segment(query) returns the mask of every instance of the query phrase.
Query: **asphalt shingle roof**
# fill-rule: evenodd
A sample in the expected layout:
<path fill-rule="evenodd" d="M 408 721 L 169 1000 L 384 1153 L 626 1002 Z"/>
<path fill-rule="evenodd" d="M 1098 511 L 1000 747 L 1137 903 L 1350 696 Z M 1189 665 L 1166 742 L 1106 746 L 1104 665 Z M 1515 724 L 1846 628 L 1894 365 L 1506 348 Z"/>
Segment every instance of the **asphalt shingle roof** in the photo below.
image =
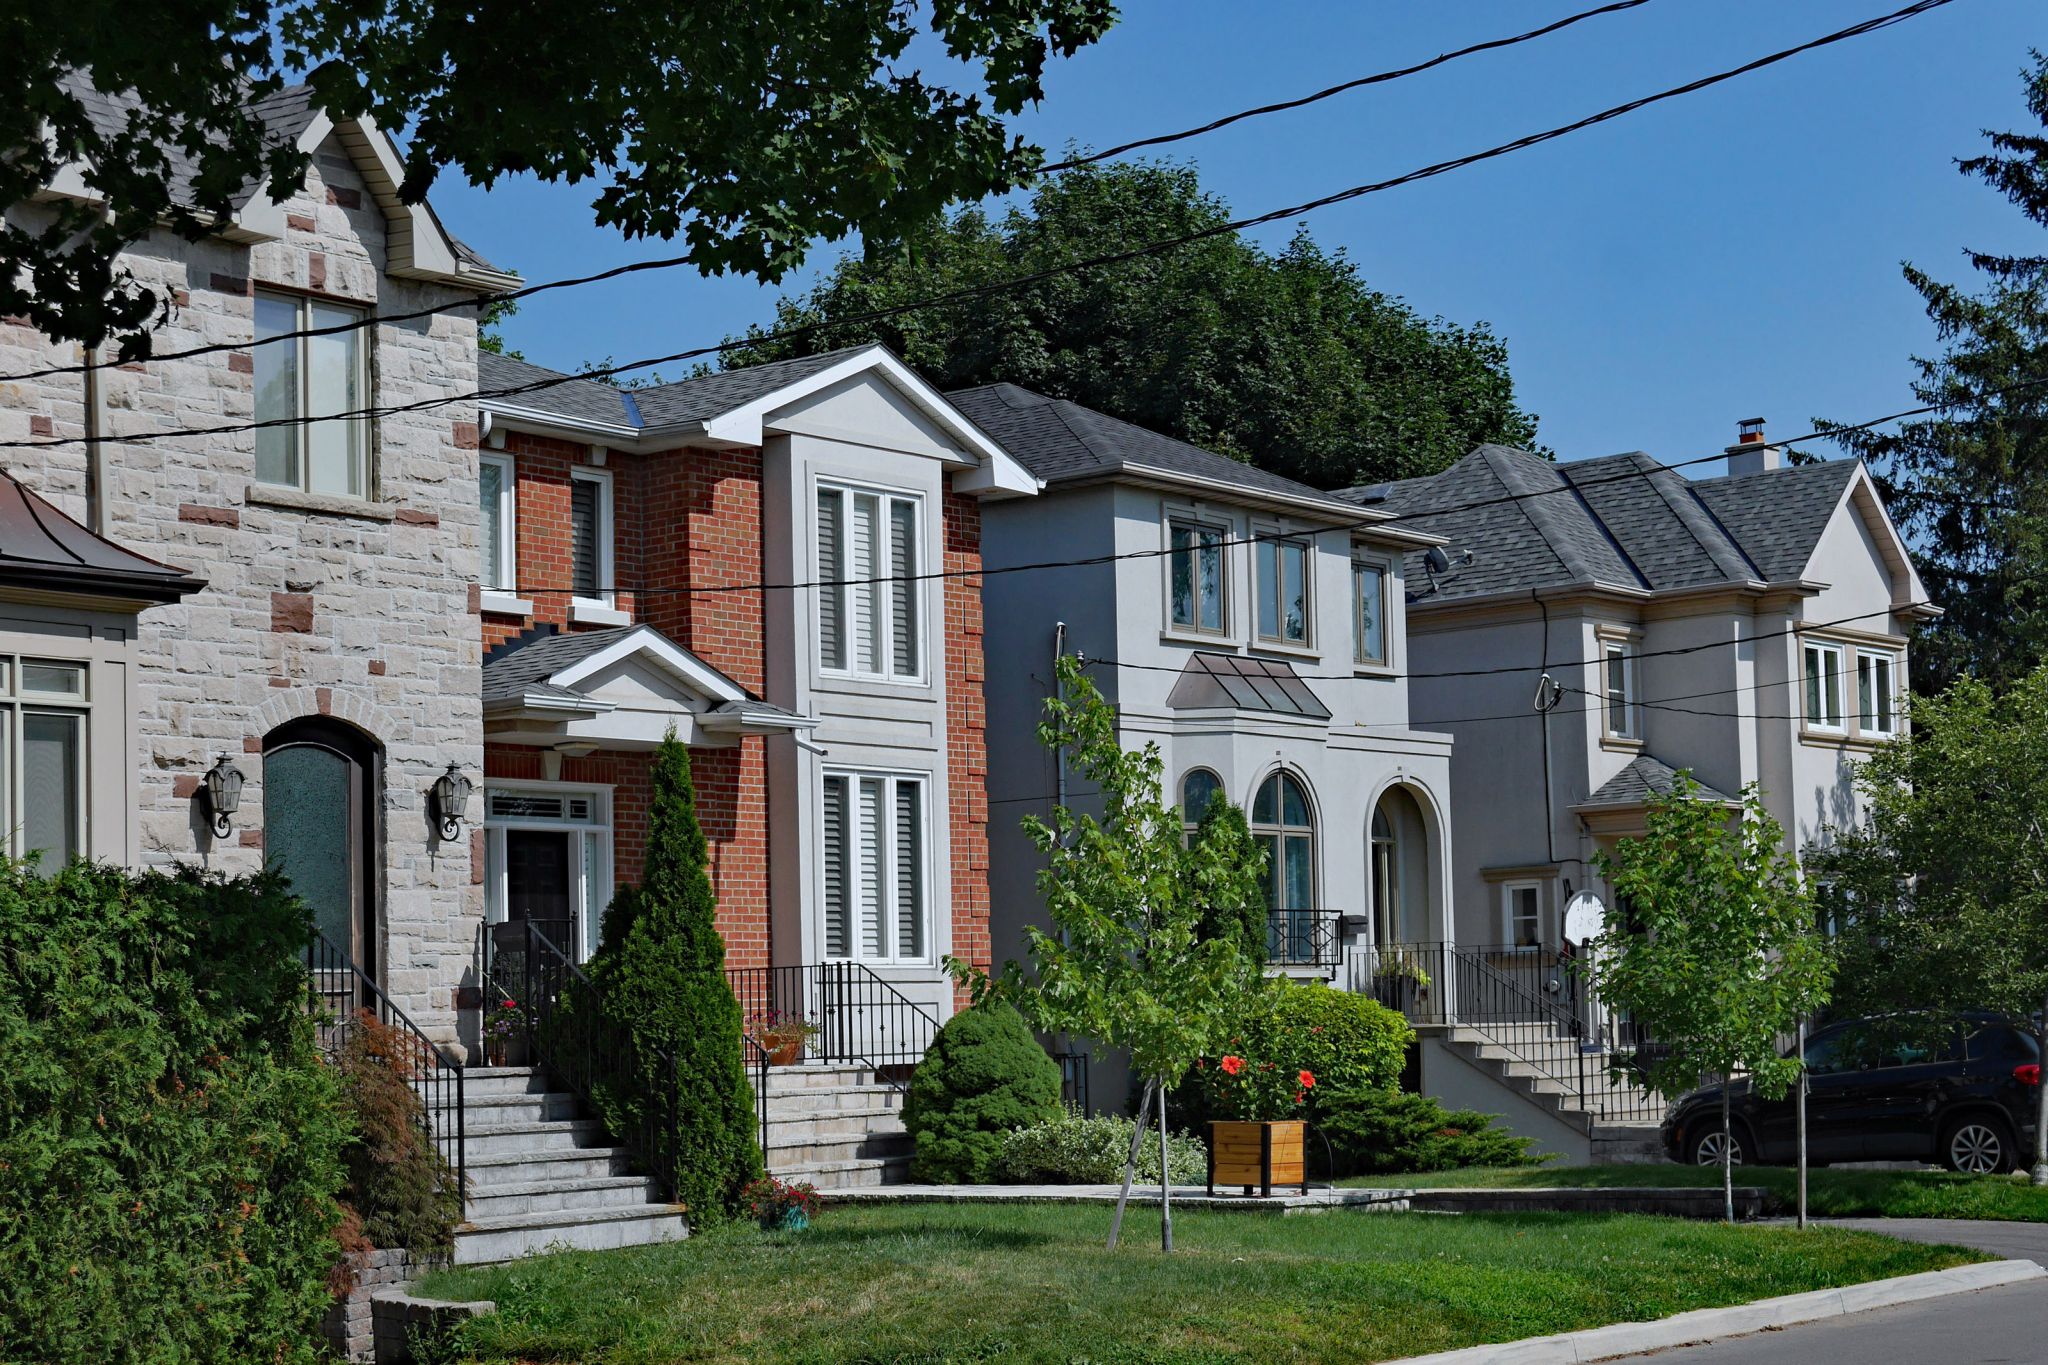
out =
<path fill-rule="evenodd" d="M 949 401 L 1035 475 L 1050 484 L 1116 475 L 1138 466 L 1223 483 L 1256 492 L 1327 504 L 1337 513 L 1354 511 L 1326 492 L 1063 399 L 1056 399 L 1013 384 L 995 383 L 948 393 Z"/>
<path fill-rule="evenodd" d="M 1641 754 L 1593 792 L 1582 805 L 1606 805 L 1623 806 L 1645 804 L 1669 793 L 1677 786 L 1680 773 L 1664 762 L 1647 754 Z M 1713 802 L 1727 802 L 1732 798 L 1694 779 L 1696 784 L 1695 799 Z"/>
<path fill-rule="evenodd" d="M 1442 577 L 1434 595 L 1439 601 L 1516 590 L 1590 583 L 1641 591 L 1669 591 L 1728 582 L 1788 580 L 1802 573 L 1857 466 L 1854 461 L 1829 462 L 1695 482 L 1640 452 L 1561 464 L 1507 446 L 1483 445 L 1438 475 L 1340 492 L 1338 498 L 1399 513 L 1412 527 L 1448 537 L 1454 549 L 1473 551 L 1475 561 Z M 1424 585 L 1428 578 L 1419 552 L 1409 555 L 1409 582 Z"/>
<path fill-rule="evenodd" d="M 283 88 L 251 103 L 250 107 L 264 125 L 267 142 L 295 141 L 311 122 L 316 114 L 310 85 L 296 85 Z M 140 102 L 132 93 L 109 94 L 94 87 L 86 74 L 74 71 L 58 82 L 65 93 L 77 99 L 98 132 L 106 138 L 123 133 Z M 191 157 L 177 145 L 165 145 L 164 150 L 170 169 L 170 190 L 175 201 L 189 206 L 197 167 Z M 261 184 L 260 176 L 244 183 L 231 199 L 235 207 L 242 207 Z"/>
<path fill-rule="evenodd" d="M 487 396 L 497 396 L 504 390 L 549 381 L 560 381 L 526 392 L 503 395 L 505 403 L 575 421 L 596 421 L 641 430 L 709 420 L 828 368 L 865 347 L 851 347 L 815 355 L 704 375 L 668 384 L 626 390 L 592 380 L 569 379 L 557 371 L 490 353 L 479 354 L 479 385 Z"/>
<path fill-rule="evenodd" d="M 570 420 L 595 421 L 617 426 L 638 426 L 623 390 L 589 380 L 564 379 L 561 373 L 491 352 L 478 351 L 479 388 L 485 396 L 500 397 L 507 404 L 554 414 Z M 562 380 L 528 392 L 507 392 L 527 385 Z"/>
<path fill-rule="evenodd" d="M 617 642 L 639 627 L 627 626 L 574 633 L 559 633 L 528 643 L 495 649 L 487 655 L 483 665 L 482 700 L 486 703 L 509 701 L 537 692 L 554 695 L 557 700 L 579 699 L 573 691 L 546 684 L 546 680 L 571 665 Z"/>

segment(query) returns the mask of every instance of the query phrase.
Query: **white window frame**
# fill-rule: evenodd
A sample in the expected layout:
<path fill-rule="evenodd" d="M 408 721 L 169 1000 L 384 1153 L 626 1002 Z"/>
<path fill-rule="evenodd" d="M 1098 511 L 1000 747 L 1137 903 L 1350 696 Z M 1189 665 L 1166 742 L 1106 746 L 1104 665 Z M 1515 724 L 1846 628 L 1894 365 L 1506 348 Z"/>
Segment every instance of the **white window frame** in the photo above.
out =
<path fill-rule="evenodd" d="M 279 429 L 289 431 L 295 443 L 296 482 L 286 483 L 257 478 L 259 486 L 287 488 L 311 495 L 369 500 L 373 490 L 370 423 L 367 418 L 309 418 L 312 377 L 309 342 L 316 339 L 302 335 L 264 343 L 264 349 L 291 348 L 297 381 L 293 404 L 293 425 Z M 352 492 L 338 494 L 312 491 L 309 432 L 314 423 L 340 422 L 346 429 L 350 450 Z M 352 315 L 357 322 L 370 315 L 368 308 L 338 300 L 281 290 L 258 288 L 253 297 L 287 304 L 294 309 L 294 330 L 301 333 L 314 329 L 312 310 L 316 305 Z M 354 332 L 356 410 L 374 407 L 375 399 L 371 386 L 371 359 L 376 329 L 364 328 Z M 252 415 L 261 416 L 252 405 Z"/>
<path fill-rule="evenodd" d="M 510 598 L 517 595 L 517 492 L 516 467 L 511 456 L 486 452 L 480 456 L 478 465 L 498 468 L 500 478 L 500 502 L 496 516 L 500 551 L 497 564 L 483 563 L 482 568 L 482 591 L 487 597 Z M 480 536 L 480 554 L 483 549 Z"/>
<path fill-rule="evenodd" d="M 621 625 L 630 623 L 628 615 L 617 608 L 614 530 L 613 485 L 610 471 L 602 468 L 578 466 L 570 471 L 571 483 L 582 481 L 597 486 L 597 556 L 596 573 L 599 589 L 595 597 L 572 596 L 571 620 L 580 624 Z M 571 575 L 573 581 L 573 503 L 571 525 Z"/>
<path fill-rule="evenodd" d="M 1847 732 L 1848 721 L 1844 695 L 1845 682 L 1844 667 L 1849 653 L 1843 644 L 1829 640 L 1806 638 L 1801 641 L 1798 682 L 1802 722 L 1807 730 L 1828 735 L 1841 735 Z M 1810 708 L 1809 667 L 1815 654 L 1833 657 L 1835 666 L 1830 676 L 1823 663 L 1821 682 L 1826 691 L 1821 698 L 1823 715 L 1816 717 Z"/>
<path fill-rule="evenodd" d="M 822 561 L 817 527 L 826 495 L 844 498 L 842 532 L 850 536 L 853 499 L 863 496 L 878 498 L 878 565 L 886 563 L 894 503 L 910 505 L 914 530 L 912 599 L 916 619 L 913 651 L 917 667 L 910 673 L 896 672 L 894 659 L 895 595 L 883 582 L 874 621 L 879 672 L 859 667 L 860 648 L 854 632 L 853 593 L 856 584 L 843 580 L 818 592 L 837 594 L 847 664 L 836 668 L 826 662 L 823 628 L 812 631 L 817 640 L 816 665 L 820 676 L 908 686 L 926 686 L 930 679 L 932 629 L 928 586 L 931 569 L 925 495 L 915 490 L 824 478 L 815 484 L 809 531 L 811 554 L 821 583 L 835 577 Z M 893 575 L 877 573 L 876 578 L 893 579 Z"/>
<path fill-rule="evenodd" d="M 1890 650 L 1860 647 L 1856 652 L 1856 683 L 1857 693 L 1856 720 L 1858 733 L 1866 738 L 1889 739 L 1897 736 L 1899 729 L 1897 676 L 1898 672 L 1898 656 Z M 1880 709 L 1876 724 L 1869 723 L 1862 706 L 1864 669 L 1868 665 L 1873 676 L 1872 697 Z M 1881 694 L 1875 684 L 1880 673 L 1884 684 Z"/>
<path fill-rule="evenodd" d="M 1352 561 L 1352 628 L 1355 643 L 1354 663 L 1367 668 L 1388 668 L 1393 666 L 1393 631 L 1390 611 L 1392 570 L 1389 562 L 1376 556 L 1354 554 Z M 1381 654 L 1377 658 L 1366 652 L 1361 575 L 1362 570 L 1373 570 L 1379 574 L 1379 599 L 1378 606 L 1381 640 Z"/>
<path fill-rule="evenodd" d="M 1232 635 L 1231 564 L 1232 527 L 1228 523 L 1203 514 L 1199 509 L 1169 508 L 1165 518 L 1165 547 L 1162 607 L 1165 632 L 1170 635 L 1199 636 L 1210 639 L 1228 639 Z M 1220 583 L 1219 626 L 1212 628 L 1199 624 L 1200 606 L 1199 576 L 1195 580 L 1196 621 L 1184 624 L 1174 620 L 1173 584 L 1174 562 L 1178 553 L 1174 541 L 1175 532 L 1182 529 L 1215 533 L 1219 538 L 1217 549 Z M 1190 552 L 1200 561 L 1198 549 Z"/>
<path fill-rule="evenodd" d="M 818 952 L 821 960 L 856 962 L 885 966 L 928 965 L 937 961 L 937 928 L 935 912 L 936 823 L 934 807 L 937 784 L 931 774 L 915 771 L 833 766 L 822 769 L 816 792 L 816 811 L 818 820 L 817 901 Z M 910 956 L 900 953 L 902 908 L 897 901 L 897 878 L 883 874 L 878 880 L 884 894 L 881 938 L 886 950 L 880 957 L 862 952 L 858 904 L 848 903 L 847 953 L 833 955 L 828 946 L 829 889 L 823 849 L 828 783 L 832 778 L 847 782 L 849 795 L 849 824 L 845 833 L 846 875 L 849 898 L 860 884 L 863 870 L 852 804 L 864 779 L 882 781 L 885 818 L 880 832 L 885 874 L 894 874 L 899 856 L 894 815 L 899 788 L 906 783 L 920 788 L 919 814 L 922 821 L 918 866 L 922 953 Z"/>
<path fill-rule="evenodd" d="M 1538 880 L 1519 879 L 1503 882 L 1500 891 L 1500 907 L 1502 931 L 1501 943 L 1510 950 L 1520 952 L 1535 952 L 1542 948 L 1544 940 L 1544 883 Z M 1535 930 L 1534 943 L 1522 944 L 1517 940 L 1515 901 L 1519 892 L 1533 893 L 1535 905 L 1534 924 Z"/>
<path fill-rule="evenodd" d="M 24 812 L 29 808 L 25 762 L 25 720 L 29 712 L 75 717 L 78 725 L 78 767 L 75 774 L 76 800 L 72 815 L 76 856 L 94 857 L 90 816 L 91 808 L 94 670 L 88 660 L 10 653 L 0 655 L 0 772 L 5 779 L 4 850 L 7 856 L 18 858 L 30 851 L 26 845 Z M 81 676 L 78 695 L 27 691 L 24 680 L 23 665 L 77 669 Z M 62 863 L 46 856 L 39 868 L 46 877 L 61 869 Z"/>
<path fill-rule="evenodd" d="M 1316 649 L 1316 588 L 1317 548 L 1314 536 L 1277 527 L 1255 528 L 1251 546 L 1253 564 L 1251 577 L 1253 593 L 1251 626 L 1253 637 L 1261 647 L 1312 652 Z M 1297 640 L 1282 634 L 1268 634 L 1260 628 L 1260 616 L 1268 583 L 1262 568 L 1271 550 L 1275 569 L 1275 581 L 1270 585 L 1274 594 L 1274 625 L 1279 629 L 1284 614 L 1279 595 L 1283 590 L 1284 575 L 1279 573 L 1279 549 L 1289 546 L 1300 548 L 1303 562 L 1303 637 Z"/>
<path fill-rule="evenodd" d="M 1634 743 L 1642 740 L 1636 654 L 1631 640 L 1608 638 L 1602 641 L 1597 683 L 1601 707 L 1602 733 L 1604 738 Z M 1618 655 L 1622 664 L 1621 710 L 1623 724 L 1617 728 L 1614 723 L 1614 695 L 1610 678 L 1612 663 Z"/>
<path fill-rule="evenodd" d="M 616 893 L 614 786 L 599 784 L 488 779 L 484 785 L 483 797 L 485 846 L 485 919 L 490 925 L 505 922 L 509 905 L 509 872 L 506 853 L 505 831 L 520 829 L 566 833 L 597 834 L 598 868 L 589 868 L 587 837 L 571 839 L 571 917 L 576 927 L 572 953 L 577 961 L 587 960 L 587 947 Z M 566 799 L 581 796 L 592 798 L 593 812 L 591 819 L 501 816 L 491 814 L 491 796 L 501 793 L 528 793 Z"/>

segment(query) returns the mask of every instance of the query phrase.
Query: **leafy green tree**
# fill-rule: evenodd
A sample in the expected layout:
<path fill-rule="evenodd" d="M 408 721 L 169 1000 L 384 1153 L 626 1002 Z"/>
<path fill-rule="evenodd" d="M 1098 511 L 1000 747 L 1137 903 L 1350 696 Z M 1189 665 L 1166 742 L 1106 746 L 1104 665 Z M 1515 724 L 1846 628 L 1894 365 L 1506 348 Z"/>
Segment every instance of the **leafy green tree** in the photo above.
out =
<path fill-rule="evenodd" d="M 1933 358 L 1916 358 L 1915 397 L 1944 411 L 1888 431 L 1837 431 L 1840 444 L 1870 464 L 1884 489 L 1888 507 L 1915 548 L 1915 559 L 1931 598 L 1945 614 L 1925 628 L 1915 646 L 1915 681 L 1932 692 L 1969 671 L 2002 688 L 2048 658 L 2048 254 L 2008 255 L 1974 251 L 1967 256 L 1982 285 L 1975 293 L 1907 264 L 1904 278 L 1922 298 L 1944 351 Z M 2048 56 L 2037 51 L 2025 76 L 2026 104 L 2042 131 L 1988 133 L 1991 151 L 1959 162 L 1959 169 L 2003 193 L 2036 228 L 2048 228 Z"/>
<path fill-rule="evenodd" d="M 1049 911 L 1050 928 L 1025 927 L 1029 972 L 1013 959 L 993 978 L 954 958 L 947 965 L 981 1000 L 992 995 L 1010 1001 L 1042 1033 L 1073 1033 L 1130 1052 L 1133 1072 L 1146 1080 L 1109 1245 L 1116 1243 L 1147 1119 L 1157 1096 L 1162 1143 L 1165 1135 L 1164 1098 L 1200 1056 L 1218 1050 L 1245 994 L 1263 980 L 1233 936 L 1204 936 L 1201 888 L 1232 884 L 1247 871 L 1256 880 L 1257 859 L 1235 872 L 1216 865 L 1229 845 L 1220 840 L 1184 840 L 1183 813 L 1163 795 L 1161 757 L 1155 743 L 1127 752 L 1119 742 L 1116 710 L 1100 694 L 1074 656 L 1058 660 L 1061 688 L 1038 731 L 1042 745 L 1071 756 L 1081 776 L 1097 790 L 1101 816 L 1067 806 L 1056 807 L 1050 821 L 1028 815 L 1023 827 L 1047 862 L 1037 881 Z M 1171 1251 L 1170 1200 L 1162 1183 L 1162 1239 Z"/>
<path fill-rule="evenodd" d="M 1849 1012 L 1888 1013 L 1916 1006 L 1939 1012 L 1985 1008 L 2028 1020 L 2048 1056 L 2048 1016 L 2037 1014 L 2048 1000 L 2048 763 L 2048 667 L 2044 665 L 2001 694 L 1975 678 L 1963 677 L 1937 696 L 1911 700 L 1912 740 L 1883 746 L 1862 766 L 1857 777 L 1869 810 L 1863 827 L 1836 833 L 1834 847 L 1808 854 L 1809 867 L 1827 886 L 1822 903 L 1841 927 L 1837 1003 Z M 2039 1091 L 2032 1180 L 2048 1186 L 2048 1085 Z"/>
<path fill-rule="evenodd" d="M 1801 1060 L 1779 1054 L 1779 1039 L 1826 1001 L 1832 963 L 1814 920 L 1812 899 L 1754 784 L 1744 789 L 1739 814 L 1697 796 L 1698 786 L 1686 776 L 1648 809 L 1643 836 L 1623 840 L 1595 861 L 1632 923 L 1626 932 L 1611 926 L 1590 958 L 1593 989 L 1605 1006 L 1627 1012 L 1657 1042 L 1660 1055 L 1646 1064 L 1647 1079 L 1658 1092 L 1677 1094 L 1716 1074 L 1722 1083 L 1722 1162 L 1727 1218 L 1733 1220 L 1728 1087 L 1739 1071 L 1761 1095 L 1780 1096 L 1798 1077 Z"/>
<path fill-rule="evenodd" d="M 1053 1120 L 1060 1114 L 1061 1076 L 1059 1067 L 1038 1043 L 1017 1011 L 996 1000 L 956 1014 L 941 1028 L 913 1073 L 903 1111 L 904 1124 L 916 1141 L 912 1178 L 935 1183 L 982 1183 L 994 1179 L 1005 1133 Z"/>
<path fill-rule="evenodd" d="M 1302 230 L 1276 255 L 1233 233 L 1089 271 L 1055 273 L 1020 287 L 865 323 L 836 321 L 945 293 L 1055 271 L 1073 261 L 1216 227 L 1231 217 L 1222 201 L 1203 190 L 1192 166 L 1139 162 L 1083 166 L 1036 186 L 1030 203 L 995 219 L 971 207 L 914 231 L 900 249 L 870 246 L 865 257 L 846 256 L 812 292 L 779 301 L 774 329 L 824 324 L 807 334 L 739 347 L 724 358 L 732 367 L 866 342 L 885 343 L 946 389 L 1003 380 L 1074 401 L 1325 488 L 1434 473 L 1485 441 L 1533 445 L 1536 420 L 1516 406 L 1504 344 L 1483 324 L 1467 327 L 1421 316 L 1403 301 L 1370 288 L 1343 252 L 1325 252 Z"/>
<path fill-rule="evenodd" d="M 664 1125 L 642 1123 L 675 1084 L 674 1146 L 658 1155 L 673 1161 L 674 1196 L 698 1223 L 714 1222 L 738 1208 L 740 1190 L 762 1170 L 756 1138 L 754 1099 L 743 1063 L 741 1009 L 725 977 L 725 947 L 715 924 L 715 897 L 708 873 L 708 847 L 696 813 L 688 751 L 671 729 L 654 755 L 645 870 L 639 885 L 620 892 L 604 918 L 602 943 L 588 970 L 603 998 L 603 1027 L 615 1037 L 628 1038 L 638 1067 L 631 1083 L 599 1098 L 607 1123 L 620 1135 L 652 1130 L 665 1145 Z M 663 1056 L 674 1061 L 673 1083 Z"/>
<path fill-rule="evenodd" d="M 169 298 L 120 269 L 117 253 L 162 220 L 195 241 L 228 211 L 237 189 L 262 177 L 284 190 L 301 185 L 308 158 L 294 144 L 271 141 L 249 105 L 302 76 L 337 121 L 367 115 L 400 136 L 406 201 L 420 202 L 446 166 L 485 186 L 522 171 L 549 182 L 597 181 L 596 220 L 630 236 L 685 237 L 691 261 L 706 273 L 736 272 L 772 282 L 800 263 L 815 238 L 891 240 L 953 202 L 1009 189 L 1043 159 L 1002 120 L 1042 98 L 1045 63 L 1096 41 L 1115 19 L 1111 0 L 941 1 L 927 8 L 881 0 L 656 0 L 599 6 L 544 4 L 480 16 L 476 7 L 433 0 L 169 0 L 150 6 L 147 23 L 113 0 L 11 6 L 0 51 L 0 86 L 15 95 L 0 113 L 0 209 L 24 204 L 73 163 L 106 207 L 66 204 L 33 227 L 9 214 L 0 230 L 0 315 L 24 314 L 49 335 L 96 344 L 110 335 L 135 344 Z M 101 127 L 61 78 L 87 69 L 102 92 L 132 92 L 140 111 L 120 130 Z M 928 80 L 905 53 L 921 35 L 943 49 L 960 88 Z M 173 153 L 196 168 L 189 204 L 173 197 Z"/>
<path fill-rule="evenodd" d="M 1201 912 L 1200 933 L 1204 938 L 1232 938 L 1250 964 L 1263 968 L 1268 954 L 1268 902 L 1260 873 L 1265 857 L 1251 834 L 1244 812 L 1220 791 L 1212 793 L 1209 806 L 1193 833 L 1189 873 L 1196 879 L 1191 889 Z"/>

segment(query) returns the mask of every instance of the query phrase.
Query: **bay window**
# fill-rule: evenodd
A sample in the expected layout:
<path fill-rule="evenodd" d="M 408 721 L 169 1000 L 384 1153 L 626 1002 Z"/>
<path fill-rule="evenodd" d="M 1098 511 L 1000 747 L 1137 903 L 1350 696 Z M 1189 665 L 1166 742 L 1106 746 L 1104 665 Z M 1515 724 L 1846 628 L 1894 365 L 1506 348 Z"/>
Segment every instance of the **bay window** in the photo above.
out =
<path fill-rule="evenodd" d="M 818 491 L 816 538 L 819 616 L 820 666 L 824 671 L 911 683 L 923 678 L 925 646 L 921 615 L 921 500 L 914 496 L 822 484 Z"/>
<path fill-rule="evenodd" d="M 828 960 L 921 961 L 930 957 L 927 902 L 928 819 L 927 782 L 919 777 L 876 773 L 834 772 L 823 777 L 822 843 L 823 855 L 823 948 Z"/>
<path fill-rule="evenodd" d="M 362 310 L 308 297 L 257 292 L 254 303 L 256 341 L 253 353 L 256 422 L 255 436 L 256 481 L 312 493 L 358 498 L 368 497 L 368 427 L 365 418 L 342 416 L 369 406 L 365 330 L 352 326 L 363 318 Z M 351 328 L 324 336 L 292 335 L 329 326 Z"/>

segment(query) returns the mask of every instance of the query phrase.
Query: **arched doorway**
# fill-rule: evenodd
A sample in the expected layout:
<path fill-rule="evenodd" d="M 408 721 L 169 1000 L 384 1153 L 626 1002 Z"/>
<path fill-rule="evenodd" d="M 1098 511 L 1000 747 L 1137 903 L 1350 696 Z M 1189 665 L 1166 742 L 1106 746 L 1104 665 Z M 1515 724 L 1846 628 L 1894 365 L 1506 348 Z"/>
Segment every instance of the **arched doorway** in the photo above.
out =
<path fill-rule="evenodd" d="M 1435 936 L 1431 931 L 1434 875 L 1428 826 L 1419 803 L 1410 791 L 1395 785 L 1382 794 L 1374 808 L 1368 831 L 1368 857 L 1375 942 L 1378 946 L 1419 943 Z"/>
<path fill-rule="evenodd" d="M 264 849 L 266 862 L 289 878 L 294 891 L 309 904 L 318 931 L 364 970 L 372 972 L 373 927 L 378 907 L 377 826 L 381 786 L 381 754 L 373 741 L 352 727 L 321 717 L 308 717 L 282 725 L 265 737 L 263 760 Z"/>

